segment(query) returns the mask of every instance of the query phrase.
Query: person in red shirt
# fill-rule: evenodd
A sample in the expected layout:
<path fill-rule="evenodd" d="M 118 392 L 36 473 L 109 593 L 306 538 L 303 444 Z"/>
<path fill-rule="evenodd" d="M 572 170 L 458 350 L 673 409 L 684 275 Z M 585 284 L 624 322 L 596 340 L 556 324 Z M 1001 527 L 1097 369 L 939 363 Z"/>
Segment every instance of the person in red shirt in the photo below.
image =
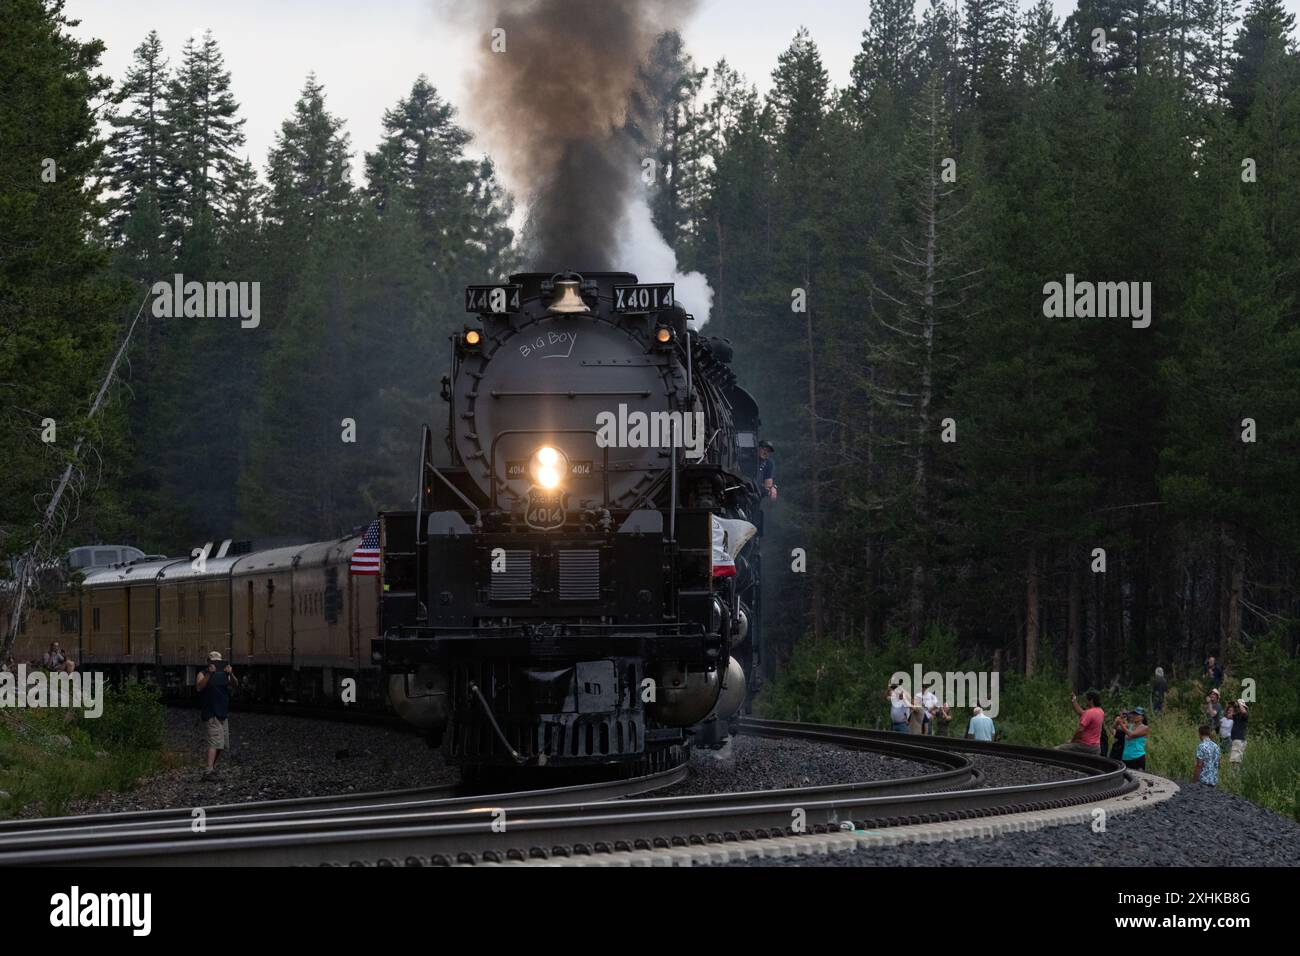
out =
<path fill-rule="evenodd" d="M 1079 705 L 1076 694 L 1071 694 L 1071 702 L 1075 711 L 1079 716 L 1079 725 L 1074 736 L 1070 742 L 1059 746 L 1055 749 L 1078 751 L 1100 755 L 1100 738 L 1105 716 L 1101 706 L 1100 695 L 1097 691 L 1088 691 L 1085 696 L 1089 707 L 1084 708 Z"/>

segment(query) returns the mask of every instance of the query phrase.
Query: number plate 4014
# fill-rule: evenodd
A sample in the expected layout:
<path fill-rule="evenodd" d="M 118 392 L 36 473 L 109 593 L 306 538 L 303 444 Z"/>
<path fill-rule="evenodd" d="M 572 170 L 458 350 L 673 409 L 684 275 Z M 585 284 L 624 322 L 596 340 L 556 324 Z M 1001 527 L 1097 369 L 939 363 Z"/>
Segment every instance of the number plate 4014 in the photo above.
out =
<path fill-rule="evenodd" d="M 536 530 L 553 530 L 562 527 L 565 522 L 566 514 L 564 497 L 562 493 L 540 491 L 534 488 L 529 494 L 526 507 L 525 520 L 527 526 Z"/>

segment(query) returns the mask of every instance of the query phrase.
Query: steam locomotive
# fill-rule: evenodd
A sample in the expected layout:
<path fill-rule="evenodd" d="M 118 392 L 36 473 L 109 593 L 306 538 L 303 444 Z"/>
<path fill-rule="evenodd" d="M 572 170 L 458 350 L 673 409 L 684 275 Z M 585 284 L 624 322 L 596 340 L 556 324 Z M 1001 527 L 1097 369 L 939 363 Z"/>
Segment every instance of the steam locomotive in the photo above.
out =
<path fill-rule="evenodd" d="M 760 567 L 754 536 L 761 521 L 756 483 L 758 408 L 729 368 L 730 344 L 690 329 L 692 318 L 676 301 L 673 285 L 642 285 L 632 273 L 514 274 L 506 284 L 468 287 L 465 310 L 478 318 L 455 337 L 450 372 L 441 382 L 447 409 L 444 464 L 437 464 L 432 432 L 425 426 L 416 509 L 381 513 L 380 629 L 370 651 L 387 676 L 389 698 L 399 714 L 447 747 L 451 760 L 467 767 L 615 764 L 653 769 L 679 759 L 689 739 L 716 744 L 727 737 L 727 722 L 745 706 L 757 656 Z"/>
<path fill-rule="evenodd" d="M 363 536 L 266 549 L 230 540 L 199 557 L 168 558 L 110 545 L 72 549 L 54 599 L 27 614 L 13 652 L 18 662 L 37 662 L 56 640 L 82 669 L 104 670 L 112 680 L 151 676 L 173 697 L 194 694 L 195 674 L 214 649 L 239 669 L 242 697 L 328 706 L 392 707 L 468 771 L 513 766 L 616 764 L 647 771 L 680 759 L 688 739 L 713 744 L 726 738 L 728 720 L 746 704 L 759 650 L 760 566 L 758 550 L 757 405 L 731 373 L 729 343 L 694 332 L 670 285 L 642 285 L 628 273 L 515 275 L 508 284 L 468 288 L 465 306 L 479 321 L 454 337 L 450 372 L 441 385 L 447 408 L 445 452 L 435 457 L 432 431 L 424 427 L 416 509 L 379 515 L 379 575 L 353 575 Z M 0 599 L 0 634 L 10 627 L 6 601 Z"/>

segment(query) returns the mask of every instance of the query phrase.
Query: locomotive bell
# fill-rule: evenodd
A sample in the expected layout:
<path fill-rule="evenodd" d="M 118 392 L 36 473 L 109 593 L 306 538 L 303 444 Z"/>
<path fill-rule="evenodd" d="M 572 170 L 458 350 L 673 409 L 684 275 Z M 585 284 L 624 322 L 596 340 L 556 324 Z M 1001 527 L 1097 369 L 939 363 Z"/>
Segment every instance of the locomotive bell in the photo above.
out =
<path fill-rule="evenodd" d="M 578 280 L 562 279 L 555 282 L 555 293 L 547 312 L 557 314 L 573 314 L 590 313 L 590 309 L 580 296 Z"/>

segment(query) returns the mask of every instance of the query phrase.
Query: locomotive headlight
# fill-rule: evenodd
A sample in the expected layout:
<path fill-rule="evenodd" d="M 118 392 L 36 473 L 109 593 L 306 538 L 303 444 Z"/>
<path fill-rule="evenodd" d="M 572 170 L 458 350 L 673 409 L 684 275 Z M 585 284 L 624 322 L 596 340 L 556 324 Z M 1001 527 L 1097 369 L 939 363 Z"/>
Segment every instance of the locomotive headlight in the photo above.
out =
<path fill-rule="evenodd" d="M 568 468 L 568 462 L 565 454 L 550 446 L 542 446 L 534 454 L 530 468 L 533 479 L 538 485 L 547 490 L 552 490 L 559 487 Z"/>
<path fill-rule="evenodd" d="M 481 334 L 478 330 L 470 329 L 465 332 L 464 338 L 465 344 L 472 347 L 480 344 L 481 338 Z"/>
<path fill-rule="evenodd" d="M 655 335 L 655 341 L 657 345 L 662 346 L 670 344 L 673 339 L 673 331 L 670 326 L 662 325 L 656 328 Z"/>

